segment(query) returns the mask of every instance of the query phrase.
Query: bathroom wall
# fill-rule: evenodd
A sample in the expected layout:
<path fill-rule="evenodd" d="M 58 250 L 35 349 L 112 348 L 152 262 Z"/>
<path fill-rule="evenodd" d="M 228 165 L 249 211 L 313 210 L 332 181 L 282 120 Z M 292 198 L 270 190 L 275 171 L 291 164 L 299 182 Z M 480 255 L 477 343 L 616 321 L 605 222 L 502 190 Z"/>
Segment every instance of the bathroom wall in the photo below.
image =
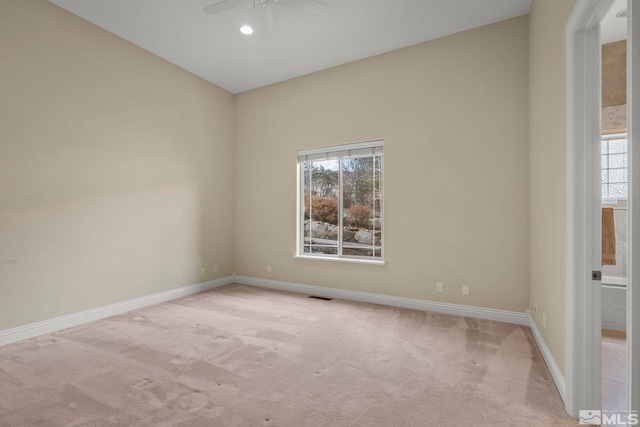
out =
<path fill-rule="evenodd" d="M 602 329 L 626 330 L 626 296 L 628 221 L 627 198 L 617 200 L 604 200 L 602 205 L 614 207 L 614 219 L 616 230 L 616 265 L 602 265 Z M 627 43 L 626 39 L 602 45 L 602 130 L 603 134 L 625 133 L 627 126 L 626 83 Z"/>

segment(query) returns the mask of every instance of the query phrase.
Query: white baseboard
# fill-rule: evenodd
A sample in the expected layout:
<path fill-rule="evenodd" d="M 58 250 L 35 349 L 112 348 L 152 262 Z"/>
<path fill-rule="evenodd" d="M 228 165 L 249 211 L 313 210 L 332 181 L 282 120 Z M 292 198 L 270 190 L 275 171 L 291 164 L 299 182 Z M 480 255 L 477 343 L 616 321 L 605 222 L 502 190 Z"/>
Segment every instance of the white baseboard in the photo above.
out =
<path fill-rule="evenodd" d="M 67 315 L 6 330 L 0 330 L 0 346 L 41 335 L 76 326 L 89 322 L 116 315 L 147 306 L 172 300 L 204 291 L 233 283 L 233 276 L 226 277 L 202 283 L 186 286 L 171 290 L 114 304 Z"/>
<path fill-rule="evenodd" d="M 566 382 L 565 378 L 554 359 L 541 334 L 530 314 L 531 313 L 527 313 L 528 324 L 531 330 L 535 340 L 557 388 L 560 395 L 563 401 L 566 405 Z"/>
<path fill-rule="evenodd" d="M 327 297 L 338 298 L 405 308 L 483 319 L 491 320 L 522 325 L 528 325 L 527 315 L 525 313 L 476 307 L 401 297 L 317 286 L 255 278 L 243 276 L 234 276 L 234 282 L 237 283 L 273 289 L 289 291 Z"/>
<path fill-rule="evenodd" d="M 565 401 L 566 389 L 566 381 L 529 313 L 524 313 L 445 303 L 379 294 L 286 282 L 242 276 L 229 276 L 206 282 L 192 285 L 97 308 L 27 325 L 0 331 L 0 346 L 83 324 L 147 306 L 168 301 L 234 283 L 320 296 L 344 299 L 433 312 L 483 319 L 529 326 L 563 401 Z"/>
<path fill-rule="evenodd" d="M 106 306 L 6 330 L 0 331 L 0 346 L 79 325 L 144 307 L 168 301 L 234 283 L 320 296 L 337 298 L 447 314 L 491 320 L 529 326 L 563 400 L 565 400 L 566 386 L 565 380 L 535 324 L 528 313 L 523 313 L 422 300 L 378 294 L 263 279 L 241 276 L 229 276 L 223 278 L 171 290 Z"/>
<path fill-rule="evenodd" d="M 285 282 L 241 276 L 234 276 L 234 282 L 254 286 L 320 296 L 337 298 L 428 311 L 461 316 L 484 319 L 522 325 L 529 327 L 563 401 L 566 401 L 566 381 L 535 323 L 529 313 L 524 313 L 437 302 L 378 294 Z"/>

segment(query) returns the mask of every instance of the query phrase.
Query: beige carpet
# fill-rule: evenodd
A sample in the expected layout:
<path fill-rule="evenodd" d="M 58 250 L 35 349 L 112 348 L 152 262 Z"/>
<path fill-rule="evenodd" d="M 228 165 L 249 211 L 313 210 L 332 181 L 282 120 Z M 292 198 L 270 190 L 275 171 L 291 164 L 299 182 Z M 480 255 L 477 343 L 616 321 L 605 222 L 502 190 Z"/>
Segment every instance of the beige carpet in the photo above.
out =
<path fill-rule="evenodd" d="M 25 341 L 0 347 L 0 426 L 378 426 L 572 426 L 578 423 L 566 416 L 561 401 L 528 328 L 515 325 L 339 300 L 323 301 L 303 295 L 233 285 Z"/>

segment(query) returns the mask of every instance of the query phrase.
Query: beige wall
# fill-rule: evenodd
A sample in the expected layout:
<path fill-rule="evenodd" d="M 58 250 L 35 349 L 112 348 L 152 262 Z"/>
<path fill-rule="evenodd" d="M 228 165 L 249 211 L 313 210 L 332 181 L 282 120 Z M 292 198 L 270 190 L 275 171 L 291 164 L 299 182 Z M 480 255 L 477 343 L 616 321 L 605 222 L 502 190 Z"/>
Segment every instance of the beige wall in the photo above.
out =
<path fill-rule="evenodd" d="M 627 124 L 626 109 L 626 91 L 627 43 L 626 39 L 602 45 L 602 119 L 601 128 L 603 133 L 617 133 L 626 132 Z"/>
<path fill-rule="evenodd" d="M 524 16 L 237 95 L 236 104 L 236 237 L 235 272 L 241 275 L 523 312 L 528 303 L 528 18 Z M 387 266 L 377 266 L 294 259 L 296 240 L 296 153 L 299 149 L 379 138 L 385 139 L 385 245 Z M 436 280 L 445 283 L 445 294 L 435 293 Z M 461 285 L 471 286 L 471 296 L 462 296 Z M 273 273 L 267 273 L 266 265 L 272 265 Z"/>
<path fill-rule="evenodd" d="M 250 276 L 517 311 L 537 302 L 539 311 L 535 319 L 559 366 L 564 365 L 564 26 L 575 0 L 534 0 L 531 15 L 498 23 L 238 95 L 230 94 L 42 0 L 4 0 L 0 5 L 0 187 L 0 330 L 236 273 Z M 295 251 L 296 157 L 297 149 L 379 138 L 385 138 L 385 243 L 387 266 L 373 266 L 292 259 Z M 435 293 L 435 281 L 445 282 L 445 294 Z M 471 296 L 461 296 L 461 285 L 471 285 Z M 210 274 L 213 264 L 220 266 L 217 275 Z M 547 327 L 542 327 L 541 314 L 546 313 Z M 200 267 L 207 267 L 207 276 L 200 277 Z"/>
<path fill-rule="evenodd" d="M 602 63 L 602 103 L 602 107 L 607 107 L 627 104 L 626 95 L 626 81 L 627 77 L 626 73 L 627 63 L 627 40 L 621 40 L 619 41 L 603 44 L 601 57 Z"/>
<path fill-rule="evenodd" d="M 43 0 L 2 0 L 0 8 L 0 330 L 150 294 L 214 278 L 212 274 L 200 277 L 201 265 L 211 271 L 214 262 L 221 266 L 217 276 L 230 276 L 233 262 L 233 96 L 169 63 Z"/>
<path fill-rule="evenodd" d="M 529 17 L 530 31 L 529 43 L 530 63 L 529 118 L 530 219 L 529 226 L 530 246 L 529 269 L 530 294 L 529 299 L 533 318 L 560 369 L 564 372 L 565 358 L 565 306 L 566 300 L 565 271 L 566 267 L 565 250 L 566 158 L 565 41 L 565 27 L 576 0 L 534 0 Z M 543 327 L 542 316 L 546 315 L 546 327 Z M 538 308 L 537 314 L 532 311 L 536 303 Z"/>

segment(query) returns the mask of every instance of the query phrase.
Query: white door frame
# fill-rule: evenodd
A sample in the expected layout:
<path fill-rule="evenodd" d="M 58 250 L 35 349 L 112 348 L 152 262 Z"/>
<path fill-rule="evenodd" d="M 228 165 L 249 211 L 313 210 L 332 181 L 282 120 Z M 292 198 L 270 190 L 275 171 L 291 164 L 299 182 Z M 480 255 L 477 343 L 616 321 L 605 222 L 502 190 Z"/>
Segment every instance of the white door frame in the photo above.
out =
<path fill-rule="evenodd" d="M 566 383 L 565 406 L 568 414 L 576 418 L 580 409 L 601 409 L 601 294 L 600 281 L 592 281 L 591 270 L 601 270 L 601 203 L 599 171 L 600 167 L 601 65 L 600 23 L 614 0 L 577 0 L 566 29 L 567 148 L 566 277 Z M 640 313 L 638 301 L 640 292 L 633 293 L 632 270 L 640 271 L 640 251 L 632 251 L 630 255 L 627 310 L 629 408 L 637 409 L 640 367 L 638 361 L 634 361 L 630 354 L 640 354 L 637 348 L 640 343 L 636 336 L 640 332 L 640 328 L 631 329 L 633 312 Z M 640 213 L 640 185 L 633 186 L 633 176 L 630 181 L 631 204 L 636 206 L 635 212 Z M 629 247 L 640 246 L 640 226 L 632 232 Z M 630 148 L 629 155 L 633 170 L 640 171 L 640 153 L 634 156 Z M 632 44 L 631 22 L 632 5 L 629 5 L 629 44 L 638 49 L 640 42 Z M 639 84 L 632 85 L 634 92 L 627 105 L 638 102 Z M 637 118 L 628 124 L 630 139 L 633 127 L 640 128 Z M 631 223 L 640 224 L 630 206 Z M 640 54 L 628 55 L 637 64 Z M 633 14 L 638 15 L 639 7 Z"/>
<path fill-rule="evenodd" d="M 596 164 L 600 141 L 600 124 L 601 52 L 599 24 L 614 0 L 578 0 L 567 24 L 566 37 L 567 143 L 567 190 L 566 281 L 567 286 L 566 303 L 566 361 L 565 368 L 566 384 L 565 407 L 570 416 L 577 418 L 579 409 L 601 409 L 600 328 L 600 282 L 591 280 L 591 270 L 600 270 L 601 255 L 594 248 L 600 248 L 596 225 L 600 215 L 601 197 L 597 187 L 599 177 L 595 173 L 599 168 Z"/>
<path fill-rule="evenodd" d="M 638 1 L 628 0 L 628 70 L 635 70 L 627 74 L 627 122 L 629 143 L 630 171 L 630 187 L 631 201 L 629 213 L 631 219 L 630 224 L 630 232 L 631 240 L 629 257 L 630 265 L 627 293 L 627 379 L 628 385 L 627 394 L 628 398 L 627 407 L 636 411 L 640 410 L 640 325 L 638 319 L 640 315 L 640 290 L 636 289 L 637 281 L 634 272 L 640 272 L 640 220 L 640 168 L 640 150 L 633 149 L 640 139 L 640 77 L 640 26 L 640 5 Z M 636 355 L 635 360 L 632 355 Z"/>

